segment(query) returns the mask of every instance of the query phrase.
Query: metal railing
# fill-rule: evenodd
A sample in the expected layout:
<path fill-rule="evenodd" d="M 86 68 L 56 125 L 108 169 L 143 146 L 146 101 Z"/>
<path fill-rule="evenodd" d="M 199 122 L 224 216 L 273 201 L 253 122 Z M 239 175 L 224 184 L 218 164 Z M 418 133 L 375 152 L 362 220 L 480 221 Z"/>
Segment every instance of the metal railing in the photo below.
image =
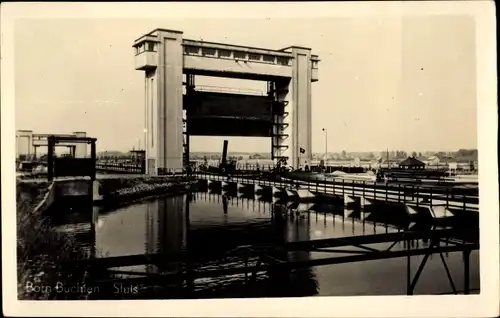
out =
<path fill-rule="evenodd" d="M 479 194 L 477 189 L 462 189 L 426 187 L 414 185 L 404 185 L 400 184 L 396 185 L 377 185 L 364 180 L 340 181 L 319 180 L 309 181 L 282 178 L 273 180 L 269 179 L 261 179 L 236 176 L 229 178 L 221 175 L 197 173 L 195 176 L 200 179 L 219 181 L 227 181 L 245 184 L 254 184 L 264 186 L 281 188 L 294 190 L 299 188 L 308 190 L 315 193 L 320 194 L 339 196 L 343 196 L 347 195 L 351 196 L 396 203 L 411 204 L 417 206 L 433 206 L 443 205 L 449 208 L 477 211 L 479 202 Z"/>
<path fill-rule="evenodd" d="M 107 163 L 97 162 L 96 165 L 96 170 L 99 171 L 104 172 L 127 173 L 131 173 L 144 174 L 145 172 L 145 165 L 143 164 L 125 163 Z"/>

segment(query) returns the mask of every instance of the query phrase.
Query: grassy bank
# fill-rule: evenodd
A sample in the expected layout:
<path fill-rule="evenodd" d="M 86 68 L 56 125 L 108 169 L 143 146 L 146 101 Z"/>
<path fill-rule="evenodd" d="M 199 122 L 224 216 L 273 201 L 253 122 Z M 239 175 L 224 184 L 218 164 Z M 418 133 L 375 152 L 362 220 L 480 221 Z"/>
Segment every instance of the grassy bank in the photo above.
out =
<path fill-rule="evenodd" d="M 52 228 L 48 221 L 43 215 L 43 211 L 34 209 L 43 199 L 49 188 L 49 183 L 43 182 L 41 183 L 17 183 L 17 253 L 18 299 L 23 300 L 79 299 L 85 299 L 87 295 L 82 293 L 74 293 L 70 294 L 58 292 L 55 287 L 58 282 L 75 285 L 80 284 L 84 281 L 85 273 L 81 272 L 61 272 L 55 266 L 61 259 L 76 259 L 86 257 L 84 249 L 77 246 L 74 236 L 69 233 L 61 233 Z"/>
<path fill-rule="evenodd" d="M 44 214 L 45 205 L 40 205 L 44 208 L 38 208 L 49 191 L 50 183 L 42 181 L 38 182 L 27 182 L 17 181 L 17 259 L 18 281 L 18 299 L 23 300 L 81 299 L 87 299 L 89 295 L 82 291 L 67 293 L 60 291 L 55 287 L 62 283 L 67 287 L 74 286 L 84 286 L 89 274 L 83 269 L 77 271 L 73 268 L 69 269 L 61 269 L 58 265 L 61 261 L 76 260 L 90 257 L 87 250 L 78 243 L 74 235 L 70 232 L 58 232 L 50 223 Z M 184 177 L 139 177 L 135 178 L 122 178 L 101 180 L 100 193 L 104 196 L 102 203 L 112 206 L 130 204 L 136 201 L 168 194 L 176 195 L 187 192 L 195 180 Z"/>

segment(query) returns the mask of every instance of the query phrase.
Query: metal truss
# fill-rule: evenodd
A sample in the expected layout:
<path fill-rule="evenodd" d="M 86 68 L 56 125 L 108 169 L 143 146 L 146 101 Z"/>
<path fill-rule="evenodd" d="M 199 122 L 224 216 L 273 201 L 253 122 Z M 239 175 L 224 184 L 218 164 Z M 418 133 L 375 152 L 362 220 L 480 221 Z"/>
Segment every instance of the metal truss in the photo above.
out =
<path fill-rule="evenodd" d="M 142 284 L 151 284 L 185 281 L 191 287 L 196 278 L 209 278 L 233 275 L 245 275 L 245 282 L 255 281 L 258 273 L 266 272 L 271 274 L 276 273 L 287 276 L 294 269 L 377 260 L 407 257 L 407 295 L 413 295 L 416 286 L 422 272 L 431 254 L 439 254 L 452 290 L 455 295 L 458 291 L 451 275 L 443 253 L 462 251 L 464 263 L 464 280 L 463 293 L 467 295 L 470 291 L 469 276 L 470 272 L 469 259 L 471 251 L 479 248 L 479 242 L 468 242 L 450 239 L 453 233 L 452 229 L 438 229 L 434 227 L 426 231 L 407 231 L 396 233 L 390 233 L 361 236 L 293 242 L 271 245 L 262 245 L 242 246 L 228 253 L 228 256 L 240 258 L 242 266 L 205 270 L 198 270 L 194 268 L 189 260 L 189 256 L 183 255 L 172 256 L 167 259 L 162 255 L 140 255 L 92 260 L 89 266 L 100 268 L 99 272 L 106 271 L 110 274 L 125 274 L 139 276 L 125 279 L 127 283 Z M 136 264 L 158 264 L 166 262 L 173 262 L 179 264 L 179 270 L 162 273 L 141 273 L 112 270 L 108 268 Z M 292 251 L 301 252 L 328 253 L 334 255 L 330 257 L 301 261 L 289 261 L 285 255 Z M 411 275 L 411 256 L 424 255 L 414 276 Z M 412 240 L 429 240 L 429 245 L 424 248 L 410 248 Z M 393 242 L 389 247 L 384 249 L 376 248 L 369 245 Z M 407 247 L 403 250 L 392 250 L 398 242 L 405 242 Z M 116 282 L 116 279 L 100 280 L 101 284 Z"/>

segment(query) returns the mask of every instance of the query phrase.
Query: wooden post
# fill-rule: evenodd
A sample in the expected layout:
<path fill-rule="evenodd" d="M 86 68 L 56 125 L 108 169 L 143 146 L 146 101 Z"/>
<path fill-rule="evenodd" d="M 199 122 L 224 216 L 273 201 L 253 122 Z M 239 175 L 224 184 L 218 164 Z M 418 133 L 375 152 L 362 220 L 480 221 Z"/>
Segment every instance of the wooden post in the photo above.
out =
<path fill-rule="evenodd" d="M 469 292 L 470 286 L 469 288 L 470 282 L 469 284 L 470 279 L 469 259 L 471 251 L 467 249 L 463 251 L 464 269 L 464 294 L 468 296 Z"/>
<path fill-rule="evenodd" d="M 92 164 L 91 179 L 93 182 L 96 178 L 96 166 L 95 168 L 96 162 L 96 149 L 95 140 L 94 138 L 91 142 L 91 160 Z"/>
<path fill-rule="evenodd" d="M 400 197 L 401 193 L 401 184 L 398 184 L 398 203 L 400 203 L 401 199 Z"/>
<path fill-rule="evenodd" d="M 430 192 L 429 202 L 430 200 L 429 204 L 430 202 L 430 206 L 432 209 L 432 194 L 433 196 L 432 190 L 432 186 L 429 190 Z"/>
<path fill-rule="evenodd" d="M 406 190 L 407 188 L 405 184 L 403 187 L 403 202 L 406 203 Z"/>
<path fill-rule="evenodd" d="M 419 191 L 420 187 L 417 186 L 416 195 L 417 201 L 416 202 L 418 208 L 419 205 Z"/>
<path fill-rule="evenodd" d="M 52 181 L 54 177 L 54 151 L 55 143 L 54 136 L 49 136 L 48 139 L 48 181 Z"/>
<path fill-rule="evenodd" d="M 449 204 L 449 188 L 448 188 L 444 191 L 446 191 L 446 208 L 448 208 Z"/>

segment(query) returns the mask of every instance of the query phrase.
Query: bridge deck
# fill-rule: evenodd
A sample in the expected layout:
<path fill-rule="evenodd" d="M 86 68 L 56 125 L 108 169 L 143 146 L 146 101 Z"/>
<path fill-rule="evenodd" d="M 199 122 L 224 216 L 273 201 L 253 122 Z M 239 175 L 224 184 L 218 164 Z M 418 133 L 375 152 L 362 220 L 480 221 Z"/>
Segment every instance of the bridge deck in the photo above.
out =
<path fill-rule="evenodd" d="M 400 185 L 396 186 L 386 185 L 383 186 L 372 183 L 367 183 L 363 181 L 342 182 L 314 181 L 309 181 L 286 179 L 282 179 L 273 181 L 269 180 L 255 179 L 243 177 L 232 177 L 230 182 L 245 184 L 251 184 L 295 190 L 299 187 L 307 190 L 318 195 L 349 196 L 357 198 L 363 198 L 386 202 L 420 206 L 433 206 L 444 205 L 451 208 L 474 211 L 478 211 L 479 207 L 479 194 L 477 189 L 450 188 L 428 187 L 430 186 Z M 223 176 L 204 174 L 197 174 L 197 178 L 215 181 L 228 182 L 227 178 Z"/>

